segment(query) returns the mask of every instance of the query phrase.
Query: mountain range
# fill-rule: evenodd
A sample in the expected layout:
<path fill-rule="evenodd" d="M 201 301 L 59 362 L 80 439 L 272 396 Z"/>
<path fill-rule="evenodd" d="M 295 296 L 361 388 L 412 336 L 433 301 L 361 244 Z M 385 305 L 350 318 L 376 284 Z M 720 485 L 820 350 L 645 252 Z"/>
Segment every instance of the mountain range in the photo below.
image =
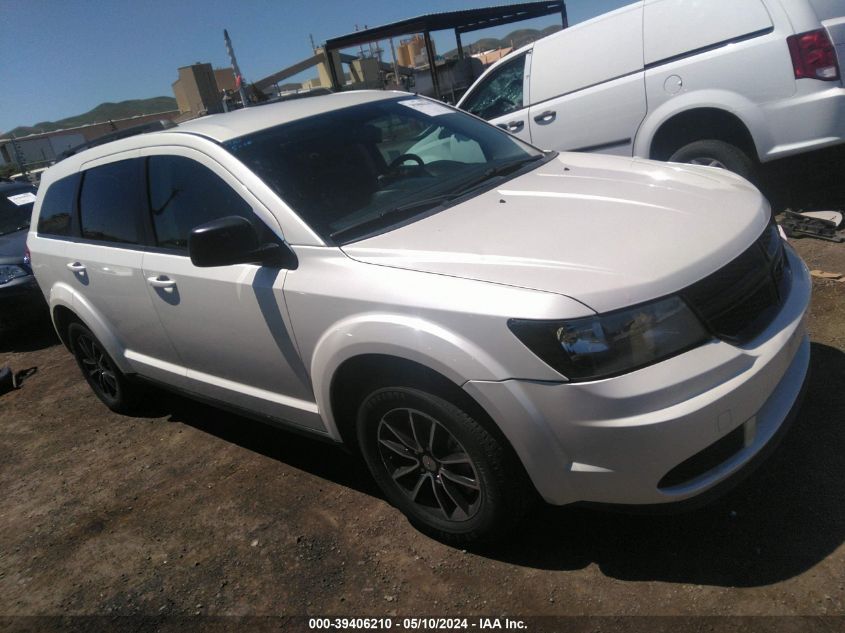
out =
<path fill-rule="evenodd" d="M 19 126 L 2 135 L 7 136 L 13 134 L 17 136 L 24 136 L 32 134 L 76 127 L 88 124 L 95 123 L 141 115 L 177 110 L 176 98 L 163 96 L 144 99 L 138 99 L 122 101 L 117 103 L 109 102 L 102 103 L 91 110 L 82 114 L 69 117 L 56 121 L 39 122 L 31 126 Z"/>
<path fill-rule="evenodd" d="M 516 49 L 562 29 L 560 25 L 551 25 L 542 29 L 518 29 L 513 31 L 501 38 L 483 38 L 471 44 L 464 44 L 464 48 L 465 54 L 469 52 L 471 47 L 472 53 L 478 53 L 495 49 L 512 46 Z M 443 58 L 453 58 L 457 57 L 457 49 L 453 49 L 443 53 Z"/>

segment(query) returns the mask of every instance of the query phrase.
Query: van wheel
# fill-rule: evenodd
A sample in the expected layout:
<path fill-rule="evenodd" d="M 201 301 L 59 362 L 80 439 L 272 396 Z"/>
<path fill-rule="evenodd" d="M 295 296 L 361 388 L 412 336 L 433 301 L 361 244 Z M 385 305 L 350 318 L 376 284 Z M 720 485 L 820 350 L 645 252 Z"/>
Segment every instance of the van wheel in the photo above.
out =
<path fill-rule="evenodd" d="M 688 144 L 678 149 L 670 157 L 668 161 L 716 167 L 726 169 L 739 175 L 753 182 L 755 175 L 754 163 L 748 155 L 736 146 L 720 140 L 700 140 Z"/>
<path fill-rule="evenodd" d="M 462 409 L 438 396 L 408 387 L 388 387 L 373 391 L 360 406 L 357 422 L 357 439 L 367 466 L 389 501 L 404 513 L 417 528 L 439 540 L 456 545 L 495 540 L 504 536 L 522 519 L 535 495 L 524 471 L 511 450 Z"/>
<path fill-rule="evenodd" d="M 135 410 L 140 400 L 140 391 L 136 386 L 130 383 L 126 377 L 117 367 L 100 342 L 88 328 L 79 323 L 72 323 L 68 329 L 68 339 L 71 350 L 84 377 L 95 394 L 108 408 L 117 413 L 126 414 Z"/>

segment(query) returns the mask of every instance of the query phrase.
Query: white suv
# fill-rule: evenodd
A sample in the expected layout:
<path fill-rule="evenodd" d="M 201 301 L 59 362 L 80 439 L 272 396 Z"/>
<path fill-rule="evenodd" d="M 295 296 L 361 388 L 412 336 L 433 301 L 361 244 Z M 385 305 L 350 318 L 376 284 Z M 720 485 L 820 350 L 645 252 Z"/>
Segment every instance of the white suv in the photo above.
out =
<path fill-rule="evenodd" d="M 117 141 L 71 157 L 45 172 L 28 239 L 34 271 L 51 308 L 55 326 L 99 398 L 115 411 L 128 411 L 137 400 L 139 379 L 220 403 L 232 409 L 359 449 L 386 496 L 424 530 L 455 543 L 500 536 L 520 518 L 536 492 L 549 503 L 595 502 L 649 504 L 685 500 L 714 489 L 773 443 L 799 396 L 808 366 L 809 344 L 803 325 L 811 288 L 806 268 L 770 222 L 770 208 L 758 191 L 736 175 L 707 167 L 673 166 L 639 159 L 542 152 L 460 110 L 403 93 L 351 92 L 210 116 L 164 131 Z"/>
<path fill-rule="evenodd" d="M 538 146 L 558 150 L 598 152 L 725 167 L 746 177 L 753 177 L 758 160 L 764 162 L 845 142 L 845 94 L 839 65 L 845 57 L 845 1 L 836 0 L 645 0 L 589 20 L 528 45 L 493 65 L 466 93 L 457 105 Z"/>

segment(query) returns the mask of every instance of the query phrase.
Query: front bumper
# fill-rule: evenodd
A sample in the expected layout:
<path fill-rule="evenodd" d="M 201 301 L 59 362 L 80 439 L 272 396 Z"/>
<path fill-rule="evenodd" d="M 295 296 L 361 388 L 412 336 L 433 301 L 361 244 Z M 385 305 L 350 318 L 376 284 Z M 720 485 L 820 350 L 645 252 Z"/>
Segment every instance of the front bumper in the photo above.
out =
<path fill-rule="evenodd" d="M 787 246 L 791 291 L 776 318 L 755 340 L 740 348 L 718 340 L 660 363 L 618 377 L 587 383 L 570 384 L 519 380 L 467 382 L 464 388 L 484 407 L 512 443 L 539 493 L 550 503 L 561 504 L 583 501 L 617 504 L 654 504 L 681 501 L 704 493 L 743 469 L 775 436 L 799 397 L 809 365 L 809 343 L 804 324 L 812 284 L 802 260 Z M 679 482 L 677 477 L 664 478 L 675 468 L 732 433 L 741 436 L 737 450 L 688 479 Z"/>

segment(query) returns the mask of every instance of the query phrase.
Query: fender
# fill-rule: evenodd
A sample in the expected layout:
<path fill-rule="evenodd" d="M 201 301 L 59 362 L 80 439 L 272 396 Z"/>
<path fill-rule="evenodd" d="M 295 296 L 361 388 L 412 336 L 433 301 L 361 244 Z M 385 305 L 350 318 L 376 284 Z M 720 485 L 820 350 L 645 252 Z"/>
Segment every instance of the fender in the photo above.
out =
<path fill-rule="evenodd" d="M 379 314 L 370 313 L 345 319 L 332 326 L 317 342 L 311 360 L 310 368 L 317 404 L 331 437 L 341 440 L 331 407 L 331 385 L 333 377 L 343 362 L 358 355 L 382 354 L 410 360 L 436 371 L 459 386 L 463 386 L 469 377 L 480 380 L 499 380 L 507 371 L 483 349 L 473 343 L 438 325 L 415 317 L 387 313 Z"/>
<path fill-rule="evenodd" d="M 671 98 L 646 115 L 637 132 L 633 147 L 633 155 L 650 159 L 650 151 L 653 140 L 658 131 L 668 120 L 677 115 L 690 110 L 707 108 L 721 110 L 738 118 L 747 129 L 753 140 L 759 158 L 772 143 L 763 113 L 757 105 L 739 93 L 725 90 L 712 89 L 687 92 Z"/>
<path fill-rule="evenodd" d="M 342 441 L 331 407 L 331 385 L 333 377 L 343 362 L 356 356 L 367 354 L 382 354 L 411 360 L 438 372 L 460 387 L 484 409 L 510 443 L 538 490 L 545 491 L 552 488 L 545 479 L 558 472 L 561 464 L 568 464 L 569 458 L 546 422 L 520 389 L 520 381 L 502 380 L 507 371 L 482 348 L 442 327 L 422 319 L 394 314 L 367 314 L 342 321 L 328 331 L 318 342 L 312 357 L 311 370 L 317 404 L 330 436 L 337 441 Z M 504 389 L 511 393 L 504 408 L 498 407 L 488 395 L 489 388 L 499 393 Z M 524 428 L 525 411 L 531 411 L 531 429 Z M 548 476 L 537 476 L 542 472 L 547 472 Z"/>
<path fill-rule="evenodd" d="M 70 310 L 91 331 L 102 344 L 120 371 L 124 373 L 133 373 L 134 371 L 125 358 L 125 347 L 113 334 L 100 313 L 86 299 L 67 284 L 62 282 L 57 282 L 50 289 L 49 302 L 51 317 L 55 329 L 55 308 L 61 306 Z"/>

